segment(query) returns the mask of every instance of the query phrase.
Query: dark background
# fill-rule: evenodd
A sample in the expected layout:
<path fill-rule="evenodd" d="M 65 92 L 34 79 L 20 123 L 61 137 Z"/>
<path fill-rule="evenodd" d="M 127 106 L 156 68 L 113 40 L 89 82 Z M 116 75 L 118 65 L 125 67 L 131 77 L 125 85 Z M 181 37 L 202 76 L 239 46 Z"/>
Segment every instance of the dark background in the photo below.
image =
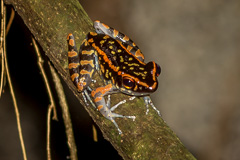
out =
<path fill-rule="evenodd" d="M 176 1 L 170 0 L 149 1 L 139 0 L 123 1 L 97 0 L 80 0 L 81 3 L 93 21 L 98 19 L 124 33 L 134 40 L 145 55 L 146 62 L 153 60 L 162 66 L 162 73 L 159 78 L 159 89 L 152 96 L 154 103 L 160 110 L 164 119 L 177 134 L 186 147 L 199 159 L 224 160 L 237 160 L 240 155 L 240 101 L 239 97 L 240 93 L 240 52 L 240 23 L 239 19 L 240 1 L 234 0 L 203 1 L 181 0 Z M 45 149 L 46 143 L 46 118 L 49 101 L 43 81 L 37 65 L 37 59 L 31 44 L 31 35 L 17 14 L 7 38 L 7 48 L 10 71 L 18 103 L 21 116 L 22 127 L 27 153 L 29 159 L 46 159 Z M 121 159 L 111 145 L 102 138 L 99 131 L 99 142 L 95 143 L 92 139 L 92 120 L 73 95 L 68 91 L 68 87 L 65 87 L 68 102 L 70 106 L 79 159 Z M 22 159 L 21 150 L 17 131 L 16 120 L 8 87 L 7 85 L 0 100 L 0 159 Z M 61 119 L 61 111 L 58 106 L 59 122 L 52 121 L 51 139 L 53 159 L 67 159 L 68 153 L 63 123 Z M 45 66 L 47 67 L 47 57 L 45 57 Z"/>

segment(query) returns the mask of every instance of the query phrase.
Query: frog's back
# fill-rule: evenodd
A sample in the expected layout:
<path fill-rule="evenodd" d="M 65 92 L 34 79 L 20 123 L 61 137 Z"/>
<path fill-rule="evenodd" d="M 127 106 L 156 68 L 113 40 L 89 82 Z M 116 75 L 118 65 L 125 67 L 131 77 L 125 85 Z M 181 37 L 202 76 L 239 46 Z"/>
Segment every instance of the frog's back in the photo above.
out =
<path fill-rule="evenodd" d="M 97 51 L 98 52 L 100 67 L 100 69 L 102 64 L 105 69 L 109 69 L 115 72 L 129 73 L 128 74 L 136 77 L 135 73 L 140 72 L 144 72 L 145 68 L 144 70 L 145 63 L 141 61 L 128 51 L 126 47 L 119 41 L 112 38 L 106 35 L 102 34 L 99 34 L 95 36 L 94 41 L 94 47 Z M 97 49 L 96 48 L 98 45 Z"/>

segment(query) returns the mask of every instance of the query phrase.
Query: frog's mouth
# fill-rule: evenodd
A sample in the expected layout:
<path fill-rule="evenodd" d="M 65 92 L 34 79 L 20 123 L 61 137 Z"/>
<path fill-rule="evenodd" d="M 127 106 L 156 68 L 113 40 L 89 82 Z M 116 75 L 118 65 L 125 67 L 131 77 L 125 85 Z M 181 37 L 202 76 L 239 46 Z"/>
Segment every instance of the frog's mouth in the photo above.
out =
<path fill-rule="evenodd" d="M 147 87 L 139 85 L 136 90 L 137 93 L 142 93 L 140 94 L 146 95 L 151 93 L 157 90 L 158 86 L 158 82 L 156 80 L 152 85 Z"/>

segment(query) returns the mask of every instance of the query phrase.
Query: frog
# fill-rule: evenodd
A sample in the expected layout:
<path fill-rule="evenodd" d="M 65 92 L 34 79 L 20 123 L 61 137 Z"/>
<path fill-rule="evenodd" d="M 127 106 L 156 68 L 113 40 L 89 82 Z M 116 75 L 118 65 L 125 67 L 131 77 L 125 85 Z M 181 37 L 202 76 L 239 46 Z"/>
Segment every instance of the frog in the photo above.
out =
<path fill-rule="evenodd" d="M 67 38 L 68 48 L 68 67 L 71 80 L 73 82 L 77 89 L 83 96 L 86 102 L 89 101 L 102 115 L 113 123 L 117 129 L 119 134 L 123 134 L 115 120 L 115 118 L 124 118 L 135 119 L 135 116 L 127 116 L 119 114 L 113 112 L 119 105 L 124 104 L 126 100 L 122 101 L 111 107 L 111 102 L 110 95 L 117 93 L 122 93 L 134 97 L 143 97 L 147 110 L 146 114 L 149 112 L 148 105 L 151 105 L 154 110 L 160 115 L 160 113 L 153 104 L 149 96 L 149 95 L 157 90 L 158 86 L 158 82 L 157 78 L 161 72 L 161 67 L 153 61 L 146 63 L 144 61 L 144 56 L 139 48 L 129 37 L 115 29 L 97 20 L 93 25 L 95 32 L 89 32 L 86 36 L 81 45 L 79 51 L 77 49 L 74 37 L 72 33 L 68 34 Z M 93 76 L 96 72 L 100 75 L 104 85 L 94 89 L 89 86 L 94 81 Z M 108 96 L 107 103 L 104 97 Z"/>

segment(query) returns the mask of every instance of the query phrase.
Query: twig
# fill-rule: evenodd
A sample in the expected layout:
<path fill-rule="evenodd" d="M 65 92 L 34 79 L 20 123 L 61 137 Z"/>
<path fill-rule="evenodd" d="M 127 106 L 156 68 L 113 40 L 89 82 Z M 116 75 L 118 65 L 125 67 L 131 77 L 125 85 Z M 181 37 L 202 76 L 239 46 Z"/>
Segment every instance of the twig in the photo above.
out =
<path fill-rule="evenodd" d="M 49 96 L 50 101 L 50 105 L 53 106 L 53 112 L 54 114 L 52 119 L 54 120 L 58 120 L 57 115 L 55 104 L 53 97 L 52 92 L 50 88 L 50 87 L 46 74 L 44 70 L 43 63 L 44 62 L 42 58 L 38 47 L 34 38 L 32 36 L 32 41 L 37 55 L 38 57 L 38 63 L 40 71 L 42 74 L 47 90 L 47 92 Z"/>
<path fill-rule="evenodd" d="M 51 113 L 53 109 L 53 105 L 49 105 L 47 115 L 47 148 L 46 146 L 47 150 L 47 159 L 50 160 L 51 160 L 51 152 L 50 143 L 50 139 L 51 125 L 51 120 L 50 122 L 51 117 Z"/>
<path fill-rule="evenodd" d="M 3 83 L 4 75 L 5 67 L 4 62 L 4 58 L 3 49 L 1 45 L 0 54 L 1 56 L 2 54 L 2 59 L 1 64 L 2 68 L 1 73 L 0 88 L 0 98 L 1 96 L 1 95 L 3 91 L 3 85 L 4 81 Z"/>
<path fill-rule="evenodd" d="M 15 12 L 13 8 L 11 8 L 11 14 L 6 28 L 6 35 L 7 35 L 10 29 L 12 23 L 15 16 Z"/>
<path fill-rule="evenodd" d="M 14 90 L 12 84 L 10 75 L 7 61 L 6 49 L 5 34 L 6 36 L 5 32 L 5 28 L 4 26 L 3 33 L 3 49 L 4 59 L 6 70 L 7 78 L 9 85 L 10 90 L 13 101 L 14 106 L 15 110 L 16 117 L 18 130 L 21 146 L 24 160 L 27 160 L 27 158 L 24 142 L 22 132 L 20 120 L 20 115 L 17 104 L 16 98 L 14 92 Z M 4 16 L 3 25 L 5 26 L 6 21 L 6 17 Z M 0 6 L 3 7 L 4 13 L 4 15 L 7 15 L 5 14 L 6 10 L 5 6 Z M 2 4 L 4 3 L 2 2 L 1 2 Z"/>
<path fill-rule="evenodd" d="M 68 145 L 70 152 L 70 156 L 71 160 L 76 160 L 78 159 L 77 155 L 77 151 L 75 141 L 73 132 L 72 128 L 71 117 L 69 112 L 67 103 L 63 88 L 61 84 L 60 78 L 59 77 L 54 69 L 50 63 L 49 61 L 49 65 L 51 73 L 53 77 L 53 82 L 54 80 L 56 90 L 59 98 L 60 104 L 60 105 L 62 109 L 63 118 L 66 130 L 65 132 L 66 132 L 67 137 L 68 141 Z"/>
<path fill-rule="evenodd" d="M 50 126 L 50 119 L 52 109 L 53 111 L 53 120 L 58 120 L 57 115 L 56 108 L 52 93 L 45 71 L 43 66 L 43 62 L 44 62 L 42 58 L 38 47 L 34 38 L 32 37 L 33 46 L 34 46 L 36 53 L 38 57 L 38 63 L 40 71 L 41 72 L 46 86 L 47 92 L 49 96 L 50 104 L 48 108 L 47 125 L 47 147 L 46 145 L 47 152 L 47 156 L 48 160 L 51 160 L 51 156 L 50 141 L 50 134 L 51 130 Z"/>
<path fill-rule="evenodd" d="M 93 134 L 93 138 L 94 142 L 98 142 L 97 131 L 97 130 L 94 124 L 92 126 Z"/>
<path fill-rule="evenodd" d="M 4 73 L 5 69 L 4 60 L 3 48 L 4 34 L 3 34 L 5 25 L 4 20 L 5 14 L 4 16 L 5 11 L 4 13 L 4 7 L 3 0 L 1 0 L 1 35 L 0 39 L 1 37 L 0 41 L 1 39 L 0 44 L 0 54 L 2 59 L 1 64 L 2 67 L 0 68 L 2 68 L 1 73 L 0 88 L 0 98 L 3 90 L 3 85 Z"/>
<path fill-rule="evenodd" d="M 3 12 L 4 7 L 3 6 L 3 1 L 1 1 L 1 35 L 0 39 L 1 37 L 0 53 L 0 54 L 2 58 L 1 64 L 2 64 L 1 76 L 0 85 L 0 98 L 3 91 L 4 82 L 6 81 L 4 81 L 5 75 L 5 67 L 4 62 L 3 47 L 3 39 L 4 41 L 3 34 L 3 28 L 5 28 L 5 23 L 3 23 L 3 17 L 5 16 Z M 8 31 L 9 31 L 15 15 L 15 10 L 14 12 L 13 8 L 11 8 L 11 13 L 9 21 L 7 25 L 7 27 L 5 33 L 5 37 L 8 33 Z"/>

